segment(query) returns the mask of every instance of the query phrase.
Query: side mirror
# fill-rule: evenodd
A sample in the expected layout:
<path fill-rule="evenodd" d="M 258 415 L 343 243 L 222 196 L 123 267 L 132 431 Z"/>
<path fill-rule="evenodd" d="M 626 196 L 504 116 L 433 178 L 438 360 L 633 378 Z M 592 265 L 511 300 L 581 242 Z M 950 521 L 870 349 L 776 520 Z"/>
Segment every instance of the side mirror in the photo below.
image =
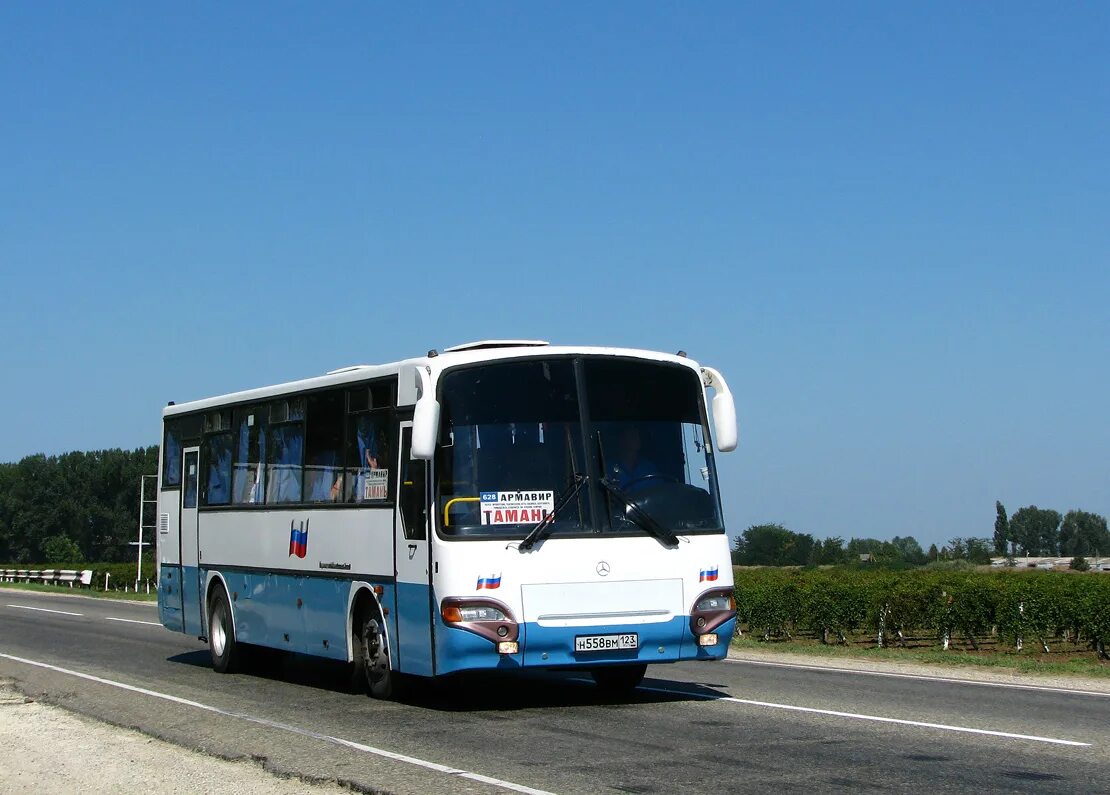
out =
<path fill-rule="evenodd" d="M 440 404 L 430 395 L 426 395 L 417 401 L 414 412 L 411 448 L 411 458 L 422 460 L 431 460 L 434 456 L 436 447 L 440 417 Z"/>
<path fill-rule="evenodd" d="M 417 368 L 417 374 L 419 379 L 420 397 L 415 404 L 410 454 L 412 458 L 420 460 L 430 460 L 434 457 L 440 421 L 440 406 L 434 395 L 429 371 L 423 368 Z"/>
<path fill-rule="evenodd" d="M 703 368 L 704 381 L 707 387 L 711 387 L 716 391 L 710 405 L 714 426 L 713 430 L 717 449 L 722 452 L 730 452 L 736 449 L 738 442 L 738 428 L 735 405 L 732 394 L 726 382 L 719 372 L 712 368 Z"/>
<path fill-rule="evenodd" d="M 738 429 L 735 406 L 731 394 L 725 394 L 717 393 L 712 400 L 712 411 L 717 448 L 723 452 L 730 452 L 736 449 L 738 442 Z"/>

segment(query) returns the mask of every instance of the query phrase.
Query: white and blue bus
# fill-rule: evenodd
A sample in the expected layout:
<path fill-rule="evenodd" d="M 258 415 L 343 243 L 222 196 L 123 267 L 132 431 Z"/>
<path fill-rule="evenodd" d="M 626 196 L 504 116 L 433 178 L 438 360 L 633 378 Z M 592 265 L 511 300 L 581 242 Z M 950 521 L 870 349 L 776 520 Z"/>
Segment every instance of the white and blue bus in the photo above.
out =
<path fill-rule="evenodd" d="M 158 520 L 159 608 L 163 626 L 208 641 L 216 671 L 235 670 L 254 645 L 347 661 L 353 678 L 377 697 L 389 697 L 401 675 L 431 677 L 482 669 L 582 668 L 605 688 L 634 688 L 650 663 L 724 658 L 735 622 L 729 547 L 723 521 L 713 452 L 735 448 L 737 433 L 733 398 L 721 374 L 686 357 L 638 350 L 558 346 L 521 340 L 472 343 L 387 365 L 349 367 L 314 378 L 164 408 Z"/>

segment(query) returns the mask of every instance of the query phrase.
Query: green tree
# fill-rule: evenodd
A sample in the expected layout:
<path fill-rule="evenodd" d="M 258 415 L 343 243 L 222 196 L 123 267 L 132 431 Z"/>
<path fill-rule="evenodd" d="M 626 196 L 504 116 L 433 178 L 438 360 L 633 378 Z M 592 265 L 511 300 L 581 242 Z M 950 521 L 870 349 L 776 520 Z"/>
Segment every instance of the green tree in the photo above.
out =
<path fill-rule="evenodd" d="M 787 565 L 804 565 L 811 562 L 815 543 L 812 536 L 793 532 L 779 524 L 752 525 L 737 539 L 734 557 L 735 562 L 740 565 L 782 566 Z"/>
<path fill-rule="evenodd" d="M 1081 556 L 1075 556 L 1070 563 L 1069 568 L 1078 571 L 1088 571 L 1090 567 L 1089 564 L 1085 558 Z"/>
<path fill-rule="evenodd" d="M 1011 534 L 1025 556 L 1054 555 L 1058 553 L 1059 547 L 1061 516 L 1056 510 L 1042 509 L 1032 505 L 1017 510 L 1010 519 Z"/>
<path fill-rule="evenodd" d="M 815 548 L 814 554 L 816 562 L 820 565 L 839 565 L 845 563 L 847 559 L 847 554 L 844 548 L 844 541 L 842 537 L 838 536 L 833 536 L 823 540 Z"/>
<path fill-rule="evenodd" d="M 912 536 L 901 537 L 895 536 L 890 543 L 897 551 L 902 560 L 913 565 L 923 565 L 926 561 L 926 554 L 916 539 Z"/>
<path fill-rule="evenodd" d="M 926 555 L 927 562 L 936 562 L 939 558 L 939 552 L 937 547 L 935 543 L 930 545 L 930 547 Z"/>
<path fill-rule="evenodd" d="M 1010 529 L 1006 509 L 1000 501 L 996 501 L 996 517 L 994 527 L 993 541 L 995 552 L 1000 555 L 1006 555 L 1010 536 Z"/>
<path fill-rule="evenodd" d="M 43 556 L 43 562 L 55 564 L 60 563 L 79 563 L 83 561 L 83 557 L 76 543 L 65 535 L 58 535 L 47 538 L 42 544 Z"/>
<path fill-rule="evenodd" d="M 1061 554 L 1075 556 L 1096 556 L 1110 555 L 1110 535 L 1108 531 L 1106 518 L 1096 514 L 1072 509 L 1064 516 L 1059 531 L 1060 539 L 1059 550 Z"/>
<path fill-rule="evenodd" d="M 991 561 L 991 540 L 984 538 L 967 538 L 966 545 L 967 560 L 971 563 L 977 565 L 989 565 Z"/>

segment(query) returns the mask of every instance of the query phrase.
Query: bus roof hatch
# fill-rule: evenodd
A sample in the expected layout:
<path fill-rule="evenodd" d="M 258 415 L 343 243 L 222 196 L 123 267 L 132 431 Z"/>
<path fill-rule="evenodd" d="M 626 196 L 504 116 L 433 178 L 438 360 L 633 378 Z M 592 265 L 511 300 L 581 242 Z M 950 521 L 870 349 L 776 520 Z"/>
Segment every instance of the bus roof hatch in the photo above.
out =
<path fill-rule="evenodd" d="M 538 340 L 483 340 L 457 345 L 445 348 L 443 352 L 456 352 L 509 347 L 531 347 L 546 346 L 550 344 L 548 341 Z"/>

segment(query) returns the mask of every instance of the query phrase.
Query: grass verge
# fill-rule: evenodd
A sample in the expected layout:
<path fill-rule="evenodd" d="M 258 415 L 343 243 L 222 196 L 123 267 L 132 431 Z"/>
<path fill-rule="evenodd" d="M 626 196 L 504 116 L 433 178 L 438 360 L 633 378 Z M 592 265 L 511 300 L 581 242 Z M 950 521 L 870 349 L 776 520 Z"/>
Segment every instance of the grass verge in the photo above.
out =
<path fill-rule="evenodd" d="M 979 667 L 1009 670 L 1020 673 L 1047 675 L 1080 676 L 1110 679 L 1110 662 L 1098 660 L 1092 652 L 1077 653 L 1061 652 L 1046 654 L 1034 651 L 990 651 L 944 650 L 936 648 L 887 648 L 835 645 L 825 645 L 816 641 L 796 640 L 779 640 L 763 641 L 744 636 L 733 639 L 731 647 L 738 651 L 777 652 L 825 658 L 848 659 L 935 665 L 939 667 Z"/>
<path fill-rule="evenodd" d="M 38 583 L 0 583 L 0 588 L 8 589 L 67 595 L 77 595 L 89 597 L 139 602 L 157 602 L 157 592 L 152 590 L 151 594 L 116 591 L 99 591 L 86 588 L 61 586 Z"/>

